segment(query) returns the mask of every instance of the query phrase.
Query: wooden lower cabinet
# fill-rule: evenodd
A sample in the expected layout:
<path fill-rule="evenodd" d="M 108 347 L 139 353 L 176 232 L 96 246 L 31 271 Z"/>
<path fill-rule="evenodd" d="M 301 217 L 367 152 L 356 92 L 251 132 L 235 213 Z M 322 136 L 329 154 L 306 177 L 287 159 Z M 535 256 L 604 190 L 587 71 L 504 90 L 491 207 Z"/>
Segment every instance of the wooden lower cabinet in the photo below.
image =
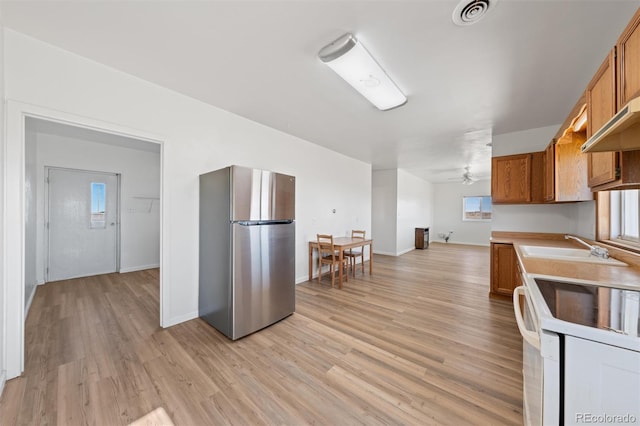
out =
<path fill-rule="evenodd" d="M 502 243 L 491 243 L 491 279 L 490 277 L 491 285 L 490 293 L 493 295 L 512 296 L 514 290 L 520 283 L 520 277 L 515 250 L 512 244 Z"/>

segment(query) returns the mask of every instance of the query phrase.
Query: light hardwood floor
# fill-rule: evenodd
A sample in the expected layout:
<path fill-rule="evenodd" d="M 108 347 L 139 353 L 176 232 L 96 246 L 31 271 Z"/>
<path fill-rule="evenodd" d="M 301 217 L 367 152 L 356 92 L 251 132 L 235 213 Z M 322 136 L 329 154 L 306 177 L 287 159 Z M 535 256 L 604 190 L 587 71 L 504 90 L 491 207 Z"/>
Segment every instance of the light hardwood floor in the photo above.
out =
<path fill-rule="evenodd" d="M 509 302 L 489 299 L 489 248 L 432 243 L 428 250 L 417 250 L 399 257 L 375 256 L 374 276 L 359 274 L 340 290 L 330 288 L 328 277 L 320 286 L 316 281 L 298 284 L 296 313 L 273 326 L 233 343 L 199 318 L 167 329 L 158 328 L 158 270 L 66 280 L 38 287 L 27 322 L 25 374 L 7 383 L 0 404 L 0 425 L 128 424 L 161 407 L 176 425 L 251 425 L 452 424 L 522 424 L 521 341 Z"/>

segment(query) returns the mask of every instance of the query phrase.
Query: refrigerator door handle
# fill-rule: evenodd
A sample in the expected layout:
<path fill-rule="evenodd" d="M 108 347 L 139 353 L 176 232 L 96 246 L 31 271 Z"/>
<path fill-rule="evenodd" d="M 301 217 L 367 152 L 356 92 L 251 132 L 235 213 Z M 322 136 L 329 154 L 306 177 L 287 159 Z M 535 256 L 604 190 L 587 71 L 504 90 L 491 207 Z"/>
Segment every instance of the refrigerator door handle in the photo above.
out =
<path fill-rule="evenodd" d="M 252 226 L 269 225 L 288 224 L 293 223 L 293 220 L 274 220 L 270 221 L 242 221 L 232 222 L 238 224 L 242 226 Z"/>

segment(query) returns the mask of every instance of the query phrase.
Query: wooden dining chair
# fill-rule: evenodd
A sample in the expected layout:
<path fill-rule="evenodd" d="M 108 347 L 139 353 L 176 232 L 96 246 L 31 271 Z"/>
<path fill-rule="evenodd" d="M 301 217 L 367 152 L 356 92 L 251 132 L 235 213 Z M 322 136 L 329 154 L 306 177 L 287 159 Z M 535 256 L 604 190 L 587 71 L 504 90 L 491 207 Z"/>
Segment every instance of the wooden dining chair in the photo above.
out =
<path fill-rule="evenodd" d="M 364 258 L 364 246 L 360 247 L 346 250 L 345 249 L 344 256 L 349 259 L 352 272 L 355 278 L 356 264 L 356 260 L 359 256 L 361 259 L 362 272 L 364 276 L 365 271 Z M 366 237 L 366 231 L 362 230 L 352 230 L 351 235 L 351 239 L 360 239 L 364 240 Z"/>
<path fill-rule="evenodd" d="M 335 273 L 340 271 L 336 268 L 344 267 L 345 271 L 344 275 L 347 282 L 348 280 L 348 274 L 349 258 L 344 256 L 342 265 L 340 265 L 339 255 L 337 254 L 332 235 L 317 234 L 318 252 L 319 253 L 318 260 L 318 282 L 320 283 L 322 275 L 322 265 L 329 265 L 329 269 L 331 276 L 331 286 L 334 287 Z"/>

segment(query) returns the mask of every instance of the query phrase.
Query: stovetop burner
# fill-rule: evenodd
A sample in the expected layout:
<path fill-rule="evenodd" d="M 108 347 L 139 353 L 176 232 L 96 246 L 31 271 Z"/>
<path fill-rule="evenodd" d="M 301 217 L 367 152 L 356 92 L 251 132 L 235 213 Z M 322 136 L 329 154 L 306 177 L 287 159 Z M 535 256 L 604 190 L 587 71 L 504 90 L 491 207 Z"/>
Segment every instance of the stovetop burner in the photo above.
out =
<path fill-rule="evenodd" d="M 536 278 L 535 280 L 542 295 L 552 315 L 557 319 L 577 324 L 606 330 L 631 336 L 640 336 L 640 291 L 620 289 L 594 285 L 570 283 Z"/>

